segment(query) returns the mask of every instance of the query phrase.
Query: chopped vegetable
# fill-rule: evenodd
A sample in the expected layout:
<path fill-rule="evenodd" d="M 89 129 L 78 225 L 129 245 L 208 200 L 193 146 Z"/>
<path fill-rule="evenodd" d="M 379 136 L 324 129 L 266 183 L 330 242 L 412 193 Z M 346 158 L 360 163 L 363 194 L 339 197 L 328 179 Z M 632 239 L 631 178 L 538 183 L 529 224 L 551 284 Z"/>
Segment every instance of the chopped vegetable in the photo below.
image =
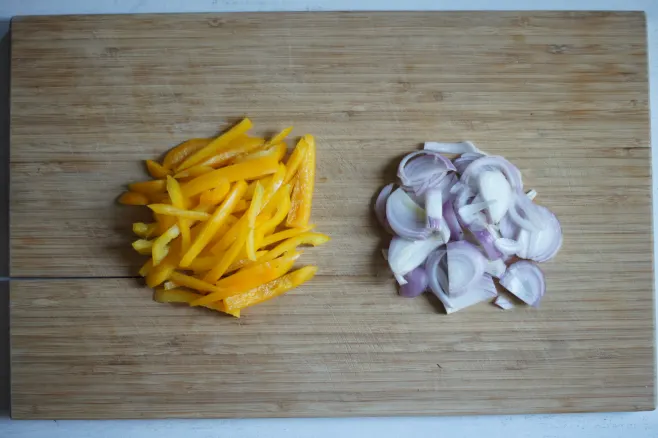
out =
<path fill-rule="evenodd" d="M 238 317 L 244 308 L 273 298 L 311 279 L 317 271 L 317 266 L 308 266 L 289 273 L 301 254 L 297 249 L 300 245 L 320 245 L 330 240 L 325 234 L 309 232 L 315 227 L 309 224 L 316 163 L 315 140 L 310 134 L 303 137 L 289 158 L 283 164 L 287 151 L 286 138 L 293 128 L 285 129 L 268 140 L 247 135 L 252 122 L 245 119 L 215 139 L 191 139 L 175 147 L 166 154 L 162 162 L 147 159 L 146 168 L 154 180 L 129 184 L 129 191 L 121 195 L 118 201 L 123 204 L 148 206 L 154 217 L 153 223 L 135 222 L 132 226 L 133 232 L 140 238 L 131 244 L 135 250 L 150 257 L 138 271 L 149 287 L 155 288 L 154 300 L 165 303 L 186 303 L 193 306 L 202 306 Z"/>
<path fill-rule="evenodd" d="M 562 229 L 553 212 L 532 202 L 537 193 L 533 189 L 524 194 L 521 172 L 503 157 L 488 155 L 469 142 L 455 143 L 426 142 L 424 150 L 409 153 L 400 163 L 398 169 L 400 187 L 390 184 L 383 188 L 375 201 L 375 212 L 381 225 L 394 236 L 385 257 L 400 287 L 400 295 L 407 297 L 417 296 L 428 289 L 440 299 L 448 314 L 498 295 L 492 278 L 500 278 L 500 284 L 528 304 L 536 307 L 545 292 L 544 275 L 537 266 L 525 260 L 507 266 L 506 262 L 513 256 L 543 262 L 555 257 L 562 244 Z M 502 308 L 514 307 L 505 299 L 500 297 L 495 303 Z M 440 153 L 462 154 L 451 161 Z"/>

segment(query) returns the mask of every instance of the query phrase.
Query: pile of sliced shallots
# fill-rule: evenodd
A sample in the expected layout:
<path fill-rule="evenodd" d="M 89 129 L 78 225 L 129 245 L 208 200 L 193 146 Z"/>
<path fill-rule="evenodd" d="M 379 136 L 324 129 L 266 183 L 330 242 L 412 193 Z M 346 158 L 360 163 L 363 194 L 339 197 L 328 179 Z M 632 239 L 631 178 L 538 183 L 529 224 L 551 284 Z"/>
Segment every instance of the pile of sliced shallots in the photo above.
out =
<path fill-rule="evenodd" d="M 556 216 L 546 208 L 533 203 L 536 191 L 524 192 L 520 170 L 502 157 L 488 155 L 469 142 L 455 143 L 426 142 L 423 149 L 410 153 L 399 163 L 398 174 L 400 185 L 390 184 L 382 189 L 375 203 L 376 214 L 383 227 L 393 235 L 389 248 L 383 252 L 400 286 L 400 296 L 415 297 L 428 290 L 435 294 L 444 305 L 448 314 L 480 302 L 496 298 L 495 304 L 504 309 L 512 308 L 514 304 L 503 296 L 498 296 L 493 278 L 497 278 L 501 286 L 529 305 L 537 306 L 545 291 L 544 275 L 534 262 L 544 262 L 554 257 L 562 245 L 562 231 Z M 451 161 L 440 153 L 462 154 Z"/>

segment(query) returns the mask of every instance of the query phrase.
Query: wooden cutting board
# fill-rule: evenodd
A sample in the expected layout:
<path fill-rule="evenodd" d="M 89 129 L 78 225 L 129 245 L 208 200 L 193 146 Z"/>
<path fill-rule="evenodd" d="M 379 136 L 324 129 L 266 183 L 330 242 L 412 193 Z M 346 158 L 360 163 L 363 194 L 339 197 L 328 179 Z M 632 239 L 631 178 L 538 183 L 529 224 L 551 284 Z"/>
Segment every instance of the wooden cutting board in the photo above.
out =
<path fill-rule="evenodd" d="M 39 278 L 11 282 L 12 415 L 17 418 L 119 418 L 478 414 L 642 410 L 654 409 L 654 334 L 650 165 L 645 20 L 640 13 L 354 13 L 97 16 L 20 18 L 12 22 L 11 143 L 11 276 Z M 131 277 L 142 261 L 132 253 L 130 226 L 144 211 L 114 204 L 126 183 L 146 178 L 142 162 L 188 138 L 213 135 L 246 114 L 253 119 L 261 135 L 293 124 L 297 135 L 308 132 L 317 135 L 319 160 L 313 222 L 334 238 L 329 245 L 305 252 L 305 263 L 319 263 L 321 275 L 308 285 L 248 311 L 238 320 L 200 309 L 152 303 L 151 292 Z M 539 191 L 538 201 L 557 213 L 563 224 L 564 245 L 557 259 L 544 265 L 549 289 L 540 309 L 521 308 L 505 312 L 485 303 L 447 317 L 433 298 L 401 299 L 378 251 L 386 243 L 373 218 L 371 207 L 375 191 L 393 177 L 397 160 L 426 140 L 452 141 L 470 139 L 491 153 L 505 155 L 522 169 L 527 187 Z"/>

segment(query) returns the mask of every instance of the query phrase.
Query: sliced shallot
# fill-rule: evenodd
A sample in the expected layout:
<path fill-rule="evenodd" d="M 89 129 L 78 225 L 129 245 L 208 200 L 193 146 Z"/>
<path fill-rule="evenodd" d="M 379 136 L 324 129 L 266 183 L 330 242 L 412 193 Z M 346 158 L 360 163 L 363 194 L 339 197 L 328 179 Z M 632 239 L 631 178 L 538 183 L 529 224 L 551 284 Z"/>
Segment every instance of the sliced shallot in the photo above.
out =
<path fill-rule="evenodd" d="M 413 190 L 418 195 L 422 195 L 428 189 L 438 184 L 445 176 L 447 172 L 456 170 L 452 162 L 437 152 L 426 150 L 420 150 L 406 155 L 400 163 L 398 169 L 398 175 L 403 186 Z"/>
<path fill-rule="evenodd" d="M 430 233 L 426 226 L 426 212 L 417 204 L 413 200 L 404 190 L 398 188 L 389 195 L 386 204 L 386 218 L 391 228 L 398 236 L 410 239 L 425 239 Z"/>
<path fill-rule="evenodd" d="M 461 142 L 454 143 L 432 142 L 424 142 L 424 149 L 442 153 L 453 154 L 476 153 L 482 155 L 486 155 L 483 151 L 479 150 L 472 142 L 468 141 Z"/>
<path fill-rule="evenodd" d="M 464 293 L 474 285 L 484 273 L 487 263 L 485 258 L 475 246 L 465 241 L 451 242 L 447 246 L 448 280 L 449 278 L 448 296 L 458 296 Z"/>
<path fill-rule="evenodd" d="M 408 298 L 412 298 L 422 294 L 428 288 L 428 278 L 424 268 L 422 267 L 418 267 L 405 275 L 406 284 L 402 285 L 399 290 L 399 295 Z"/>
<path fill-rule="evenodd" d="M 403 276 L 424 263 L 430 253 L 431 253 L 438 247 L 445 243 L 443 239 L 440 235 L 433 235 L 423 240 L 410 240 L 399 237 L 393 237 L 388 252 L 388 261 L 392 271 L 395 275 Z"/>
<path fill-rule="evenodd" d="M 394 184 L 391 183 L 385 186 L 380 192 L 375 202 L 375 213 L 379 222 L 382 226 L 388 233 L 393 234 L 393 232 L 389 224 L 386 214 L 386 207 L 388 198 L 392 192 L 394 188 Z"/>
<path fill-rule="evenodd" d="M 540 268 L 528 261 L 519 261 L 509 266 L 506 272 L 500 279 L 500 284 L 510 292 L 525 303 L 537 307 L 545 292 L 545 280 L 544 275 Z"/>

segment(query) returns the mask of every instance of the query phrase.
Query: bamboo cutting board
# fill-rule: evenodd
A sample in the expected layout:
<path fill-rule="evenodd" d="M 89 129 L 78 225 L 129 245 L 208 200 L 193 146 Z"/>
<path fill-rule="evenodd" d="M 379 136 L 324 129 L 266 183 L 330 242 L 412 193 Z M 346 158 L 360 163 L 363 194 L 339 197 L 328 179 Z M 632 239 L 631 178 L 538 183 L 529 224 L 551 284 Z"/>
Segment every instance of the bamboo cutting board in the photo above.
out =
<path fill-rule="evenodd" d="M 654 334 L 650 168 L 645 21 L 639 13 L 356 13 L 97 16 L 21 18 L 12 22 L 11 145 L 11 275 L 16 279 L 11 284 L 12 415 L 17 418 L 121 418 L 476 414 L 640 410 L 654 409 Z M 292 124 L 296 134 L 314 133 L 318 141 L 318 175 L 312 220 L 333 242 L 304 254 L 305 262 L 320 264 L 320 278 L 285 296 L 247 311 L 239 321 L 201 309 L 156 304 L 133 276 L 140 263 L 130 247 L 130 224 L 144 212 L 113 203 L 127 182 L 146 178 L 141 162 L 188 138 L 213 135 L 248 114 L 263 135 Z M 564 246 L 556 260 L 544 265 L 549 290 L 540 310 L 522 308 L 503 313 L 486 303 L 446 317 L 432 298 L 400 299 L 378 251 L 384 242 L 370 210 L 376 190 L 392 178 L 398 158 L 425 140 L 457 141 L 468 138 L 492 154 L 505 155 L 522 169 L 527 187 L 539 191 L 538 201 L 557 213 L 563 224 Z"/>

